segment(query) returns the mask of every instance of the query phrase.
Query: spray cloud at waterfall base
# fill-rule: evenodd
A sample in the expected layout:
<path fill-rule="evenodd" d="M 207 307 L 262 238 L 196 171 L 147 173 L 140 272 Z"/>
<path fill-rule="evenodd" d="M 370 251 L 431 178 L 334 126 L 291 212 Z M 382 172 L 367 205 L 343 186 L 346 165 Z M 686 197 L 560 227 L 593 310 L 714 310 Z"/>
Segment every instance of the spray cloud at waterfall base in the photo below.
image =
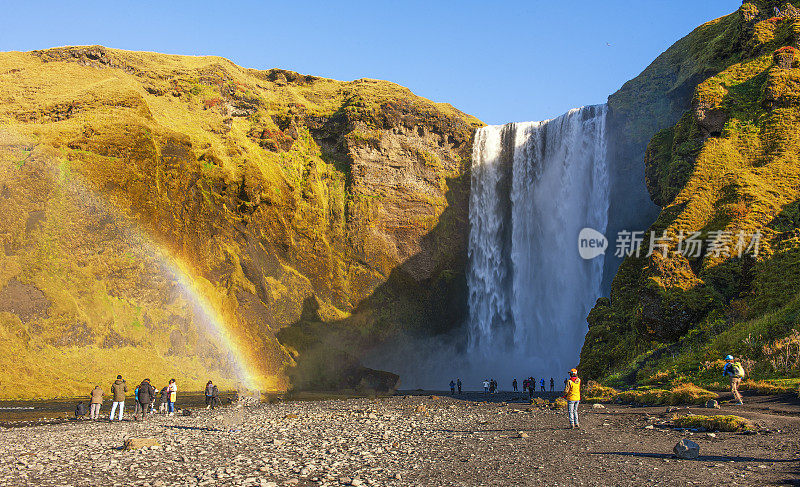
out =
<path fill-rule="evenodd" d="M 606 231 L 609 203 L 609 174 L 606 157 L 605 104 L 574 109 L 552 120 L 483 127 L 477 130 L 474 141 L 471 174 L 469 261 L 467 273 L 469 317 L 463 328 L 451 336 L 422 340 L 409 339 L 398 347 L 397 360 L 383 356 L 380 365 L 401 374 L 402 388 L 442 388 L 452 378 L 460 377 L 468 390 L 478 388 L 483 379 L 494 378 L 506 389 L 514 377 L 563 378 L 569 369 L 576 366 L 587 329 L 586 316 L 600 294 L 603 271 L 603 252 L 582 256 L 578 248 L 579 236 L 601 235 Z"/>

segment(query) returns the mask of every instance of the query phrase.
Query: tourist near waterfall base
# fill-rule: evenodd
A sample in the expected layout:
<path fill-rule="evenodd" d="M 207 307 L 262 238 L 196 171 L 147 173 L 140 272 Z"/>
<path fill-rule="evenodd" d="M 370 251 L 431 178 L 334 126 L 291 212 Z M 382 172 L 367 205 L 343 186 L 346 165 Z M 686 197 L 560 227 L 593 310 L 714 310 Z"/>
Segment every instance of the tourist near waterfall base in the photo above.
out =
<path fill-rule="evenodd" d="M 0 486 L 478 487 L 800 485 L 800 0 L 730 0 L 641 2 L 624 9 L 597 2 L 236 2 L 72 2 L 4 0 L 0 33 Z"/>

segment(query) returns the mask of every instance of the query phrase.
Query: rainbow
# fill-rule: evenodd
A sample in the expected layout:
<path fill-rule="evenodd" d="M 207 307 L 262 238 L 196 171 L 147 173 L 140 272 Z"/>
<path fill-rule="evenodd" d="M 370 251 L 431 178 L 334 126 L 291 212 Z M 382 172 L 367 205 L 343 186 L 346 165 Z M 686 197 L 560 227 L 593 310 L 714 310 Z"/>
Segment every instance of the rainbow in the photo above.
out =
<path fill-rule="evenodd" d="M 202 314 L 204 319 L 199 321 L 207 325 L 203 327 L 216 342 L 220 349 L 226 351 L 232 360 L 237 382 L 248 390 L 264 390 L 269 382 L 267 377 L 252 364 L 244 347 L 237 343 L 236 335 L 219 308 L 206 296 L 211 293 L 203 292 L 199 280 L 193 277 L 189 267 L 164 246 L 159 244 L 143 229 L 108 198 L 96 191 L 76 173 L 67 170 L 66 174 L 62 164 L 55 164 L 51 166 L 56 173 L 54 179 L 62 188 L 80 196 L 86 204 L 101 207 L 110 214 L 122 218 L 131 225 L 133 234 L 129 236 L 141 251 L 161 264 L 165 272 L 171 274 L 177 282 L 183 294 Z"/>

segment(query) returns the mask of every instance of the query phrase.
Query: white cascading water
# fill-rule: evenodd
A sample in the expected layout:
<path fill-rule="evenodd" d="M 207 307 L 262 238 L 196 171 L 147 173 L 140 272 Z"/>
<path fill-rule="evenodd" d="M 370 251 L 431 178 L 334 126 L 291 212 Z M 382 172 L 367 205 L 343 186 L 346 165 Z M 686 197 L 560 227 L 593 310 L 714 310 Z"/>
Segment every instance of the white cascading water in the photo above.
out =
<path fill-rule="evenodd" d="M 469 254 L 470 266 L 468 273 L 469 301 L 468 346 L 473 373 L 506 381 L 511 377 L 563 377 L 569 369 L 576 366 L 587 328 L 586 316 L 600 294 L 604 257 L 584 261 L 578 253 L 578 234 L 584 226 L 605 233 L 609 206 L 609 187 L 605 135 L 606 105 L 597 105 L 574 109 L 553 120 L 482 127 L 477 131 L 474 142 L 471 181 Z"/>

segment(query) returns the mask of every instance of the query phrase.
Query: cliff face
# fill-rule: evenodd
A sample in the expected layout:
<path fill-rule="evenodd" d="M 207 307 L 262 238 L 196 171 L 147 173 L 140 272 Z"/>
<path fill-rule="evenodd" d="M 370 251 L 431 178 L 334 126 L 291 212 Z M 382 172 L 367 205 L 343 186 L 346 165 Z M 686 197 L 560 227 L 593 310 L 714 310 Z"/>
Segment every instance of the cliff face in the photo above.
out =
<path fill-rule="evenodd" d="M 793 347 L 800 347 L 797 320 L 800 267 L 795 265 L 800 244 L 798 236 L 797 202 L 800 197 L 800 173 L 798 169 L 798 90 L 800 74 L 796 57 L 800 30 L 800 11 L 789 2 L 745 2 L 737 12 L 702 26 L 664 53 L 647 70 L 620 90 L 629 100 L 637 92 L 645 108 L 661 105 L 652 124 L 644 124 L 637 133 L 653 134 L 645 154 L 645 180 L 652 200 L 662 209 L 651 229 L 658 237 L 666 236 L 668 244 L 649 256 L 649 231 L 642 244 L 642 256 L 626 258 L 613 281 L 610 300 L 600 299 L 588 318 L 590 329 L 580 358 L 585 374 L 624 382 L 663 383 L 693 377 L 708 381 L 717 380 L 721 357 L 729 353 L 745 358 L 752 375 L 763 378 L 795 376 L 800 372 L 800 360 Z M 702 244 L 694 250 L 678 243 L 693 234 Z M 664 61 L 675 67 L 670 75 L 657 66 Z M 635 104 L 628 106 L 634 122 L 640 118 Z M 658 123 L 671 119 L 678 122 L 663 129 Z M 761 235 L 756 253 L 754 235 Z"/>
<path fill-rule="evenodd" d="M 28 53 L 0 53 L 0 235 L 4 251 L 0 255 L 0 345 L 6 360 L 0 380 L 0 398 L 77 394 L 120 373 L 159 381 L 179 375 L 186 389 L 199 388 L 209 377 L 229 387 L 250 374 L 252 387 L 279 389 L 287 387 L 287 367 L 304 360 L 304 352 L 323 337 L 352 333 L 362 339 L 346 346 L 348 369 L 355 374 L 358 351 L 406 329 L 432 334 L 452 326 L 464 289 L 471 136 L 479 121 L 446 105 L 430 102 L 393 83 L 364 79 L 346 83 L 280 70 L 258 71 L 241 68 L 224 59 L 129 52 L 97 47 L 68 47 Z M 308 322 L 320 328 L 316 336 L 307 335 Z M 282 344 L 275 335 L 291 324 Z"/>

